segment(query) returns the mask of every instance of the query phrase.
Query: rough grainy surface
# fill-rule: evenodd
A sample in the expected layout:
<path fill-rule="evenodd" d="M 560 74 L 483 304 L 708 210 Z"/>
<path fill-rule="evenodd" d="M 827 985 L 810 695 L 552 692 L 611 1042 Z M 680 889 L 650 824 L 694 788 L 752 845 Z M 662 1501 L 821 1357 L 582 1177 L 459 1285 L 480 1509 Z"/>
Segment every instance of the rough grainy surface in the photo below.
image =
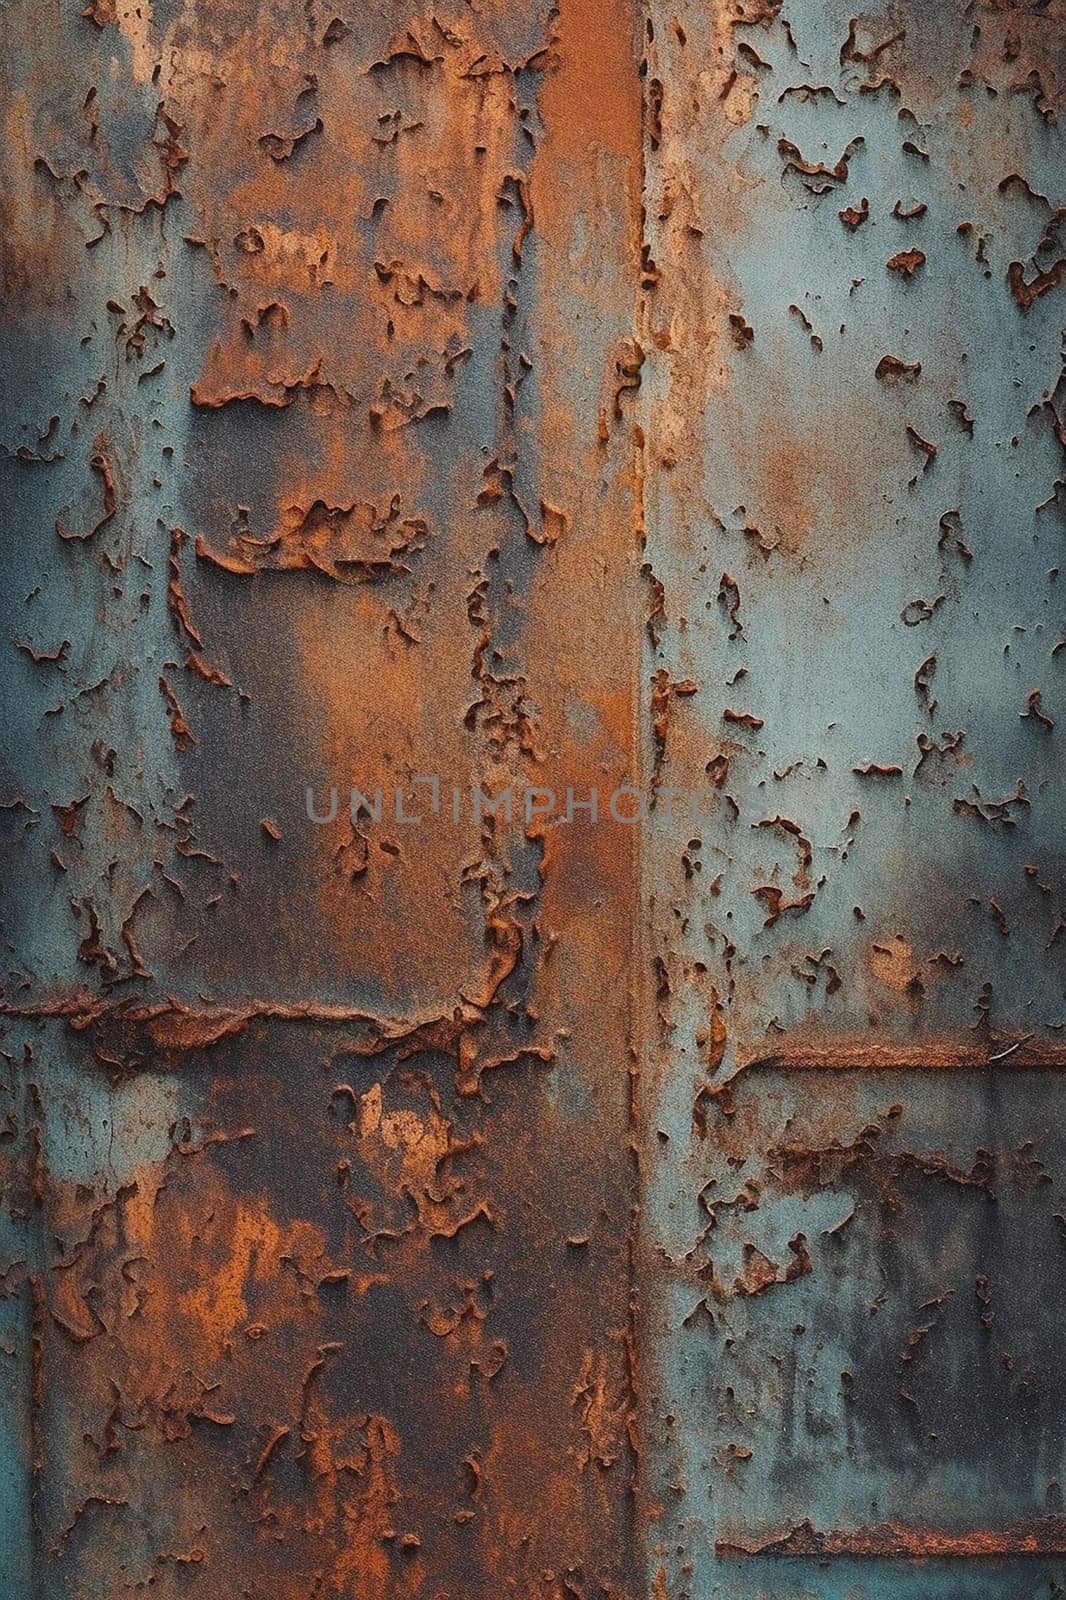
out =
<path fill-rule="evenodd" d="M 353 3 L 7 0 L 0 211 L 4 638 L 0 1290 L 0 1594 L 21 1600 L 911 1600 L 1051 1600 L 1066 1593 L 1064 1031 L 1063 579 L 1064 0 L 901 0 L 871 14 L 813 0 Z M 426 804 L 425 775 L 477 788 L 660 789 L 642 824 L 440 811 L 418 827 L 347 808 L 347 783 Z M 341 784 L 335 819 L 309 823 L 304 794 Z M 705 791 L 697 821 L 673 814 L 668 789 Z"/>

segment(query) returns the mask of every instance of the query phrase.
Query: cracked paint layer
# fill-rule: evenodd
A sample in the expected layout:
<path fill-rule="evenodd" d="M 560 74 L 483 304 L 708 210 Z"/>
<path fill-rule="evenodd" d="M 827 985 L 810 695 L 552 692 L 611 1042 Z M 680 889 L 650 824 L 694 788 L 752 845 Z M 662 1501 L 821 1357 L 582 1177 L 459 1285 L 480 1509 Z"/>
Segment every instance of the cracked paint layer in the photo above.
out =
<path fill-rule="evenodd" d="M 901 4 L 863 15 L 835 6 L 725 4 L 652 10 L 647 37 L 657 110 L 644 187 L 653 281 L 645 299 L 645 482 L 649 596 L 645 683 L 685 681 L 665 728 L 646 718 L 664 784 L 712 783 L 718 805 L 693 836 L 660 815 L 644 850 L 645 937 L 655 975 L 640 1113 L 644 1223 L 640 1266 L 643 1467 L 654 1494 L 647 1567 L 664 1597 L 1036 1595 L 1060 1593 L 1066 1549 L 1061 1513 L 1063 1389 L 1054 1332 L 1063 1304 L 1058 1096 L 1063 1046 L 1063 801 L 1054 702 L 1061 700 L 1062 317 L 1053 292 L 1061 215 L 1061 7 Z"/>
<path fill-rule="evenodd" d="M 1062 0 L 901 0 L 869 13 L 801 0 L 557 0 L 555 6 L 127 3 L 27 5 L 7 7 L 2 321 L 5 641 L 1 1026 L 0 1560 L 11 1595 L 487 1600 L 1034 1600 L 1066 1592 L 1061 1361 L 1063 971 L 1062 622 Z M 431 775 L 469 787 L 658 792 L 639 827 L 434 807 L 430 825 L 376 807 L 377 791 L 425 811 Z M 675 814 L 670 789 L 710 797 L 697 822 Z"/>

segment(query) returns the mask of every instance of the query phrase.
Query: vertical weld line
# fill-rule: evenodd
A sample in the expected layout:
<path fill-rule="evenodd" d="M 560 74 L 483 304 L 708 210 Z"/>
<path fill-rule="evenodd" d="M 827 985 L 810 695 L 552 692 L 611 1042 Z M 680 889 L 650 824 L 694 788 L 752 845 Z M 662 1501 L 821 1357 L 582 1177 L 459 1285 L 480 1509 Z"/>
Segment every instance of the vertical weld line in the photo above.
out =
<path fill-rule="evenodd" d="M 627 1245 L 629 1292 L 628 1358 L 632 1413 L 631 1447 L 633 1454 L 632 1494 L 638 1534 L 634 1541 L 634 1564 L 641 1594 L 651 1595 L 653 1583 L 648 1551 L 650 1499 L 642 1431 L 641 1378 L 643 1331 L 642 1323 L 640 1242 L 643 1204 L 641 1113 L 644 1058 L 652 999 L 647 886 L 650 881 L 648 846 L 652 826 L 650 810 L 647 824 L 641 826 L 636 839 L 635 884 L 635 913 L 631 928 L 627 983 L 630 1022 L 629 1135 L 632 1192 Z M 645 734 L 648 711 L 644 695 L 647 643 L 643 621 L 644 591 L 643 567 L 647 549 L 648 409 L 646 376 L 637 394 L 638 435 L 633 439 L 633 539 L 637 601 L 638 640 L 633 655 L 633 744 L 636 787 L 646 795 L 653 765 Z M 651 344 L 647 336 L 650 314 L 647 290 L 643 282 L 643 246 L 647 228 L 649 108 L 648 103 L 648 29 L 652 0 L 636 0 L 634 68 L 637 72 L 640 109 L 637 224 L 633 240 L 634 320 L 637 339 L 646 363 Z"/>

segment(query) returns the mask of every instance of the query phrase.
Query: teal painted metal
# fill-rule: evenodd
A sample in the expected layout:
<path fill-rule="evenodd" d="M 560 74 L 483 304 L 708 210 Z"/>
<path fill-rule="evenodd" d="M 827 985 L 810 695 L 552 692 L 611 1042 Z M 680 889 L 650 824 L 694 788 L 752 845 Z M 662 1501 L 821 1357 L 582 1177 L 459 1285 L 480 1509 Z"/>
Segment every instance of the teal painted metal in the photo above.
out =
<path fill-rule="evenodd" d="M 646 1418 L 662 1513 L 658 1544 L 665 1595 L 746 1597 L 1038 1596 L 1063 1582 L 1063 1385 L 1055 1348 L 1062 1307 L 1063 898 L 1062 645 L 1061 199 L 1064 168 L 1057 102 L 1064 20 L 1050 8 L 904 4 L 873 13 L 802 4 L 657 8 L 649 69 L 661 103 L 646 184 L 650 250 L 660 274 L 647 303 L 648 563 L 663 600 L 645 671 L 694 691 L 671 696 L 661 756 L 664 781 L 685 789 L 709 775 L 720 800 L 697 838 L 656 829 L 645 857 L 650 954 L 661 963 L 660 1044 L 644 1086 Z"/>

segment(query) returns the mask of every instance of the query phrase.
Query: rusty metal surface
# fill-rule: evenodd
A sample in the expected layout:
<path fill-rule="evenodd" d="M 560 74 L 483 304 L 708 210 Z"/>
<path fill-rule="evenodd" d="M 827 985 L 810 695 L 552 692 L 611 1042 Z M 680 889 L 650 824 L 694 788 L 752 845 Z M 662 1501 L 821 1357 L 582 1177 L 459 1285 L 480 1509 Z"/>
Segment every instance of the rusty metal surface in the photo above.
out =
<path fill-rule="evenodd" d="M 36 1600 L 198 1596 L 589 1600 L 1034 1600 L 1066 1589 L 1061 1082 L 1063 1039 L 1061 127 L 1066 19 L 1061 3 L 897 3 L 876 14 L 800 0 L 403 5 L 18 4 L 7 4 L 3 215 L 4 771 L 0 1593 Z M 303 797 L 353 783 L 425 803 L 427 774 L 453 786 L 653 795 L 643 824 L 440 809 L 415 826 L 361 812 L 311 824 Z M 703 797 L 698 818 L 673 810 L 667 789 Z"/>
<path fill-rule="evenodd" d="M 658 1032 L 643 1097 L 645 1462 L 661 1511 L 650 1567 L 668 1596 L 1039 1596 L 1063 1583 L 1062 1146 L 1059 1073 L 1063 1064 L 1062 622 L 1061 263 L 1061 9 L 907 4 L 860 16 L 843 6 L 669 7 L 657 13 L 650 73 L 660 89 L 646 189 L 655 283 L 646 305 L 649 567 L 660 600 L 646 670 L 668 688 L 658 754 L 666 783 L 690 787 L 706 772 L 720 800 L 696 838 L 655 829 L 644 860 Z"/>

